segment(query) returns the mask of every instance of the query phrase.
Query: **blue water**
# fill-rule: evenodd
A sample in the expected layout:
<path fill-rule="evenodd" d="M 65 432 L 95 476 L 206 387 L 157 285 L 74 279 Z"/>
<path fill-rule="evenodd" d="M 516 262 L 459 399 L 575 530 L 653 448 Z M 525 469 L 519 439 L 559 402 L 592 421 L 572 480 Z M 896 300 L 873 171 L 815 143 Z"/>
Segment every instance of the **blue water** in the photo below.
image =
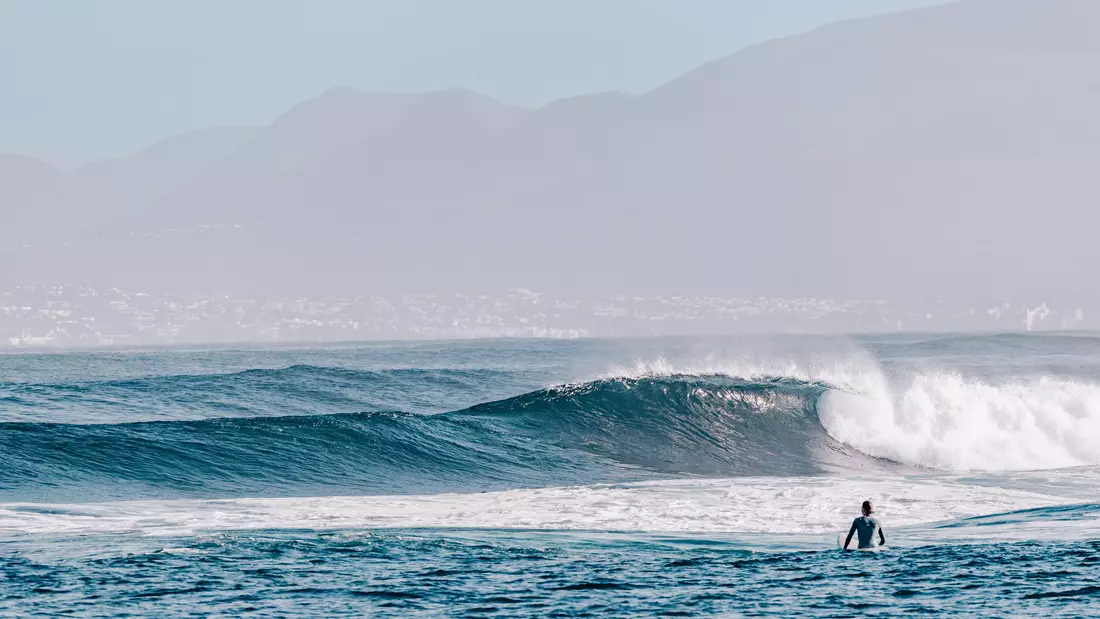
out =
<path fill-rule="evenodd" d="M 709 339 L 502 341 L 202 350 L 154 350 L 3 354 L 0 362 L 0 613 L 10 616 L 599 616 L 892 616 L 899 613 L 1080 617 L 1100 612 L 1100 468 L 1100 338 L 1078 334 L 859 338 L 770 337 Z M 836 544 L 865 498 L 874 501 L 890 547 L 876 552 L 844 552 Z"/>

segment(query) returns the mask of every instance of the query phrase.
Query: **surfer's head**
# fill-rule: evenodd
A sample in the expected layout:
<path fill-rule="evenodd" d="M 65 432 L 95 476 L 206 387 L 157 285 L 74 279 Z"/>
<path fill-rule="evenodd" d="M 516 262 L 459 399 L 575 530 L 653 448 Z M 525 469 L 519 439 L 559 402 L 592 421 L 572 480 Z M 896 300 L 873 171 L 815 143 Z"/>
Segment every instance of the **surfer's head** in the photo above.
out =
<path fill-rule="evenodd" d="M 862 512 L 864 516 L 870 516 L 873 512 L 873 504 L 869 501 L 864 501 L 862 505 Z"/>

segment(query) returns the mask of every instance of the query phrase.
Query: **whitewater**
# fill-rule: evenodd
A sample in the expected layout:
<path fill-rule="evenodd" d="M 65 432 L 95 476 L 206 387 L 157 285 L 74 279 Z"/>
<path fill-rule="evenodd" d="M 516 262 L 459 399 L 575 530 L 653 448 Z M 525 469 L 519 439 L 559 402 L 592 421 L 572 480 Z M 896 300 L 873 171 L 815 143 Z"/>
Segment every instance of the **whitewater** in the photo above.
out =
<path fill-rule="evenodd" d="M 964 336 L 770 337 L 551 341 L 513 340 L 208 349 L 0 353 L 0 552 L 5 558 L 0 600 L 2 614 L 183 615 L 202 607 L 232 616 L 394 615 L 544 616 L 548 608 L 566 616 L 773 614 L 807 616 L 905 612 L 1079 616 L 1093 609 L 1100 556 L 1100 338 L 1088 334 Z M 835 542 L 865 499 L 874 500 L 893 549 L 869 558 L 836 550 Z M 862 589 L 843 577 L 856 572 L 876 580 L 876 587 Z"/>

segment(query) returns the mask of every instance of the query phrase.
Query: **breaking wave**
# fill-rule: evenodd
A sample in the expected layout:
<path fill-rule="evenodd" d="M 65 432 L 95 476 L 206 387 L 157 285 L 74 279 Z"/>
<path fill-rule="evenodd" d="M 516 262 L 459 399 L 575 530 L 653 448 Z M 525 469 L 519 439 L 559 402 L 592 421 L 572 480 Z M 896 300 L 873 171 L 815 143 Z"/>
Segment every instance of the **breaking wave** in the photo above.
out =
<path fill-rule="evenodd" d="M 894 470 L 905 465 L 950 470 L 1010 470 L 1070 467 L 1100 463 L 1100 385 L 1051 378 L 995 384 L 934 372 L 888 381 L 876 368 L 858 360 L 837 364 L 738 367 L 709 364 L 683 371 L 663 362 L 639 365 L 603 379 L 540 390 L 447 413 L 371 412 L 160 421 L 114 424 L 58 424 L 27 421 L 0 423 L 0 491 L 6 499 L 29 500 L 241 495 L 302 496 L 319 492 L 418 493 L 619 482 L 692 476 L 743 477 L 814 475 L 837 470 Z M 207 400 L 262 388 L 269 400 L 283 382 L 297 401 L 309 398 L 307 386 L 323 380 L 331 393 L 375 377 L 369 374 L 308 366 L 198 378 L 173 377 L 114 383 L 101 387 L 115 394 L 179 385 L 182 394 L 203 391 Z M 479 380 L 473 373 L 445 376 L 452 381 Z M 333 408 L 354 403 L 354 399 L 328 401 Z M 87 386 L 76 396 L 91 399 Z"/>

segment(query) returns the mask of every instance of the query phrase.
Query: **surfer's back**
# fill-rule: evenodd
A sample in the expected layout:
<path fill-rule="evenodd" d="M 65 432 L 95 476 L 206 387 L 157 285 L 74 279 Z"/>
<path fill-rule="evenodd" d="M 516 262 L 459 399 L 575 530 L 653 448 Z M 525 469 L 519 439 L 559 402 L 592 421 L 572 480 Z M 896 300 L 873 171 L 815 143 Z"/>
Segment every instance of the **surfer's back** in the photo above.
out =
<path fill-rule="evenodd" d="M 871 501 L 864 501 L 861 508 L 862 516 L 855 518 L 842 547 L 847 549 L 854 535 L 858 534 L 858 548 L 863 549 L 874 548 L 876 532 L 879 539 L 879 544 L 885 545 L 886 541 L 879 521 L 872 516 L 874 510 Z"/>
<path fill-rule="evenodd" d="M 855 531 L 858 537 L 858 548 L 862 549 L 875 547 L 875 536 L 879 531 L 881 526 L 878 520 L 871 516 L 859 516 L 853 522 L 852 527 Z"/>

